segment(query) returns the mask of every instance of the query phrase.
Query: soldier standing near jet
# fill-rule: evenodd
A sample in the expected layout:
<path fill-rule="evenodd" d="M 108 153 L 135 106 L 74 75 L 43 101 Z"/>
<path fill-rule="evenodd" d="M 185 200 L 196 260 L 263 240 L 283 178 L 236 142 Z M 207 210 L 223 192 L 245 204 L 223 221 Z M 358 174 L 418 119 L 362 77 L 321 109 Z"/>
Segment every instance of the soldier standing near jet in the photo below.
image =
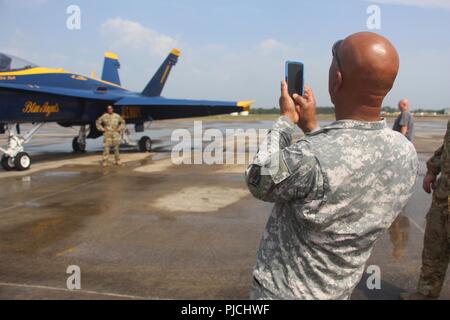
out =
<path fill-rule="evenodd" d="M 439 298 L 445 278 L 450 258 L 450 221 L 449 217 L 450 213 L 450 120 L 447 126 L 447 132 L 445 136 L 443 145 L 436 151 L 434 155 L 427 163 L 427 167 L 428 171 L 423 182 L 423 189 L 428 193 L 433 192 L 433 198 L 431 207 L 426 217 L 427 224 L 425 232 L 421 274 L 416 292 L 412 294 L 402 294 L 400 299 L 407 300 L 435 299 Z"/>
<path fill-rule="evenodd" d="M 125 129 L 125 122 L 119 114 L 115 113 L 112 106 L 107 106 L 107 112 L 96 121 L 96 126 L 99 131 L 103 132 L 104 136 L 104 142 L 103 161 L 102 163 L 103 167 L 107 167 L 109 162 L 110 147 L 113 146 L 115 154 L 115 161 L 116 165 L 121 166 L 119 147 L 122 133 Z"/>

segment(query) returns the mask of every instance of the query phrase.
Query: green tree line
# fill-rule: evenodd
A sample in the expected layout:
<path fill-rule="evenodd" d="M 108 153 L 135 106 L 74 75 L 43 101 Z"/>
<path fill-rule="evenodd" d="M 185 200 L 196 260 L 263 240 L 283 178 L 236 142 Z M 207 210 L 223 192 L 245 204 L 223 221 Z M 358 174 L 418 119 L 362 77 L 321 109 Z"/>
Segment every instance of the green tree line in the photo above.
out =
<path fill-rule="evenodd" d="M 264 114 L 279 114 L 279 108 L 269 108 L 271 109 L 263 108 L 252 108 L 250 111 L 251 114 L 259 115 Z M 317 107 L 317 113 L 320 114 L 334 114 L 334 107 Z M 445 109 L 439 110 L 420 109 L 416 109 L 412 111 L 414 112 L 418 112 L 431 113 L 435 112 L 438 114 L 445 114 Z M 398 112 L 398 110 L 399 109 L 388 106 L 382 108 L 382 112 L 393 113 Z"/>

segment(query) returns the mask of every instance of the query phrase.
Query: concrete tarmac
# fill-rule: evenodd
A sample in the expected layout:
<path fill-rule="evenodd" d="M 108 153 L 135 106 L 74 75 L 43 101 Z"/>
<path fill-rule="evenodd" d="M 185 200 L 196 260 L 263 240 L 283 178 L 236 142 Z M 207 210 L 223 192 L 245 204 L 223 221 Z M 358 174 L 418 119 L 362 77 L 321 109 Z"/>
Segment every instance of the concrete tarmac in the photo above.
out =
<path fill-rule="evenodd" d="M 89 141 L 87 154 L 75 155 L 70 153 L 71 138 L 75 131 L 48 126 L 27 149 L 32 155 L 34 162 L 32 170 L 24 173 L 0 171 L 0 299 L 247 299 L 251 276 L 260 239 L 272 206 L 253 199 L 246 189 L 243 174 L 246 165 L 173 165 L 170 156 L 174 143 L 169 140 L 173 128 L 192 128 L 192 120 L 156 122 L 146 134 L 157 140 L 154 154 L 140 154 L 128 149 L 123 152 L 124 166 L 102 169 L 99 164 L 101 156 L 101 141 Z M 418 279 L 425 222 L 424 218 L 432 199 L 419 188 L 425 171 L 423 162 L 442 141 L 442 127 L 426 124 L 418 125 L 421 165 L 421 172 L 414 196 L 402 216 L 378 243 L 368 264 L 380 267 L 382 279 L 381 290 L 368 290 L 366 283 L 367 273 L 354 293 L 354 299 L 397 299 L 400 292 L 414 289 Z M 67 268 L 73 264 L 81 268 L 81 290 L 71 291 L 67 289 Z M 205 123 L 205 128 L 230 128 L 241 126 L 227 121 L 214 120 Z M 270 126 L 270 121 L 249 121 L 245 122 L 246 127 L 264 128 Z M 450 280 L 448 276 L 442 295 L 442 299 L 450 299 Z"/>

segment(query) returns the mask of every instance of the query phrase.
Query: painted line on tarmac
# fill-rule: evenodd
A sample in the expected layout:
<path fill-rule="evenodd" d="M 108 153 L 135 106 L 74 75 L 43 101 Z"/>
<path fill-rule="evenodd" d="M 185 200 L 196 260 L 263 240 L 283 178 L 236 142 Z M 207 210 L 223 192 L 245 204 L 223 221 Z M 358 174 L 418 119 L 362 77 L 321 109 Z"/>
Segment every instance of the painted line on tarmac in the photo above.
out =
<path fill-rule="evenodd" d="M 9 207 L 0 209 L 0 213 L 24 206 L 27 202 L 33 202 L 46 199 L 57 195 L 60 194 L 75 190 L 81 187 L 96 183 L 97 182 L 107 178 L 116 176 L 118 174 L 111 174 L 113 175 L 108 175 L 79 184 L 72 187 L 68 188 L 52 193 L 45 195 L 32 199 L 27 200 L 26 202 L 22 202 L 11 206 Z"/>
<path fill-rule="evenodd" d="M 409 217 L 409 218 L 413 225 L 417 227 L 418 230 L 422 232 L 422 234 L 425 234 L 425 231 L 413 218 Z"/>
<path fill-rule="evenodd" d="M 56 291 L 72 293 L 77 293 L 95 295 L 105 296 L 119 298 L 127 299 L 144 300 L 162 300 L 160 299 L 129 295 L 112 293 L 100 292 L 88 290 L 71 290 L 64 288 L 36 285 L 19 284 L 13 283 L 6 283 L 0 282 L 0 286 L 7 287 L 23 288 L 30 289 L 39 289 L 52 291 Z"/>

